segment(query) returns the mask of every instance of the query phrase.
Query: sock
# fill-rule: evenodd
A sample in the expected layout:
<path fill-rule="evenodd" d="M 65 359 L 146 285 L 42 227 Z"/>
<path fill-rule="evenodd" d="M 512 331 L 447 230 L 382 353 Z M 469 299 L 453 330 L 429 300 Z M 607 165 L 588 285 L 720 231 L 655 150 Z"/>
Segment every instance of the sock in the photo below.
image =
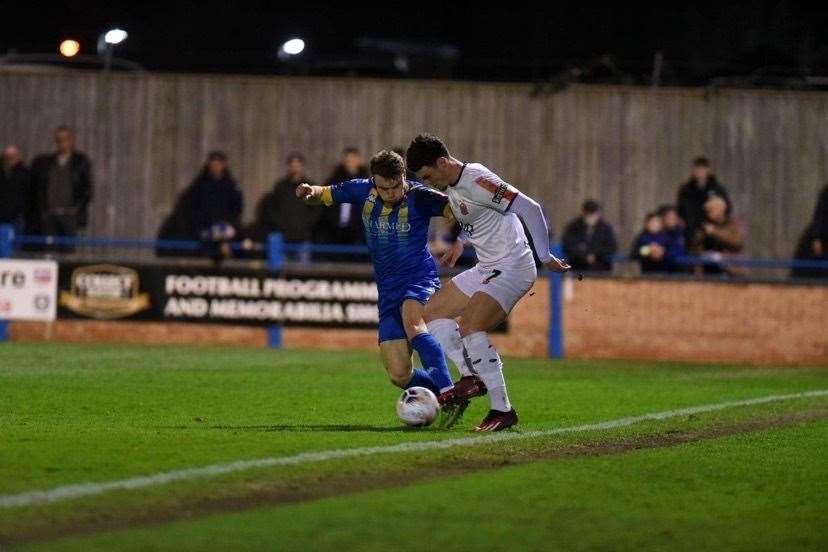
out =
<path fill-rule="evenodd" d="M 424 387 L 432 391 L 436 395 L 440 393 L 439 389 L 427 372 L 422 369 L 414 369 L 413 374 L 411 378 L 404 388 L 407 389 L 413 387 Z"/>
<path fill-rule="evenodd" d="M 490 341 L 487 332 L 476 332 L 461 339 L 471 361 L 473 368 L 486 385 L 490 399 L 491 409 L 506 412 L 512 409 L 508 396 L 502 369 L 502 362 L 496 350 Z"/>
<path fill-rule="evenodd" d="M 458 323 L 453 319 L 438 319 L 430 322 L 427 325 L 429 332 L 434 336 L 449 359 L 453 362 L 460 372 L 462 376 L 468 376 L 473 374 L 469 368 L 464 353 L 463 344 L 460 337 Z"/>
<path fill-rule="evenodd" d="M 428 371 L 428 375 L 441 392 L 454 386 L 453 384 L 443 352 L 437 340 L 429 333 L 422 333 L 415 336 L 410 342 L 412 346 L 417 352 L 424 368 Z"/>

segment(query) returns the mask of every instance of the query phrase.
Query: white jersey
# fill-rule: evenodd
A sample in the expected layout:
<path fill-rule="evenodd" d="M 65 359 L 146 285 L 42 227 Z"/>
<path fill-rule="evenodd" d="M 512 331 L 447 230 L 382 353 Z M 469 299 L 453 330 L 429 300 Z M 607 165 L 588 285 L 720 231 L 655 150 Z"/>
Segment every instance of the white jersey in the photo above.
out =
<path fill-rule="evenodd" d="M 466 163 L 463 168 L 459 180 L 445 190 L 455 217 L 460 223 L 469 241 L 475 249 L 480 265 L 490 265 L 508 258 L 525 261 L 527 254 L 531 263 L 532 255 L 522 224 L 516 214 L 508 212 L 509 208 L 517 195 L 518 191 L 484 166 L 476 163 Z"/>

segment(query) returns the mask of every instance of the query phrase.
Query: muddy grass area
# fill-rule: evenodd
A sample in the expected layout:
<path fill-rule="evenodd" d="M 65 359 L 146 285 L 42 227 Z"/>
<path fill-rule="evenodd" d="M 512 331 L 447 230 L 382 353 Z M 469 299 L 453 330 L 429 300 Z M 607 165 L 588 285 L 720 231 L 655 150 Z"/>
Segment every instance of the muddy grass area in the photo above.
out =
<path fill-rule="evenodd" d="M 398 487 L 514 465 L 559 459 L 624 454 L 630 451 L 678 446 L 687 443 L 718 438 L 828 419 L 828 408 L 770 417 L 756 418 L 691 430 L 674 430 L 614 440 L 599 440 L 564 446 L 549 443 L 548 449 L 542 446 L 524 450 L 511 450 L 507 456 L 491 451 L 471 457 L 442 456 L 409 463 L 395 471 L 350 470 L 291 479 L 263 479 L 249 482 L 229 495 L 225 493 L 215 498 L 181 497 L 174 506 L 166 505 L 138 508 L 132 505 L 120 511 L 77 512 L 69 519 L 41 519 L 24 521 L 10 533 L 0 535 L 0 543 L 7 545 L 51 540 L 67 536 L 88 534 L 199 518 L 213 514 L 235 512 L 269 506 L 295 503 L 374 490 Z"/>

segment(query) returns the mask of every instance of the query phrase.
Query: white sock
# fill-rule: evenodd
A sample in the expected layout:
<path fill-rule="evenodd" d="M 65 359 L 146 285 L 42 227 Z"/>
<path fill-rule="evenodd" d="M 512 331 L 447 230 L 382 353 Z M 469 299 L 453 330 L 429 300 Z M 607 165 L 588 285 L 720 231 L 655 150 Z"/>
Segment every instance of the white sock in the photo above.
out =
<path fill-rule="evenodd" d="M 457 322 L 453 319 L 438 319 L 427 323 L 428 330 L 437 340 L 447 357 L 453 362 L 463 376 L 473 375 L 468 366 L 465 356 Z"/>
<path fill-rule="evenodd" d="M 487 388 L 492 409 L 504 412 L 510 411 L 512 407 L 507 394 L 505 381 L 502 369 L 502 362 L 496 350 L 490 341 L 487 332 L 476 332 L 461 339 L 471 361 L 472 367 L 483 381 Z"/>

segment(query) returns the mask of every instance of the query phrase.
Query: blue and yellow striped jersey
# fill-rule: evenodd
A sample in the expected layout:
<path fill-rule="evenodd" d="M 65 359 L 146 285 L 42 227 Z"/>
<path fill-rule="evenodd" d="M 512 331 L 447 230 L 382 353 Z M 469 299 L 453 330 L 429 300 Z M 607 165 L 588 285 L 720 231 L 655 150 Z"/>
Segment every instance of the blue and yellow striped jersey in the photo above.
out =
<path fill-rule="evenodd" d="M 371 251 L 376 279 L 380 291 L 427 275 L 436 277 L 437 271 L 436 264 L 427 247 L 429 222 L 432 217 L 444 215 L 448 206 L 448 198 L 443 194 L 415 182 L 408 182 L 409 188 L 402 200 L 395 205 L 385 205 L 374 186 L 373 179 L 357 179 L 323 188 L 322 201 L 327 205 L 338 203 L 351 203 L 355 209 L 360 209 L 366 242 Z"/>

